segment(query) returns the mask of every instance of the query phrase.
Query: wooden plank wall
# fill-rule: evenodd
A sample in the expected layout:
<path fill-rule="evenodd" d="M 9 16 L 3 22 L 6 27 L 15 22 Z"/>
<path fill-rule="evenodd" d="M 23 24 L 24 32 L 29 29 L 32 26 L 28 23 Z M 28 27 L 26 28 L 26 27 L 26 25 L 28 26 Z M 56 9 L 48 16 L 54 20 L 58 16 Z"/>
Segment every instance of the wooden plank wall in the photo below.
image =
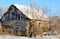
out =
<path fill-rule="evenodd" d="M 45 32 L 49 31 L 50 25 L 49 27 L 49 22 L 45 21 L 39 21 L 33 20 L 23 21 L 19 21 L 13 20 L 15 21 L 6 21 L 8 22 L 3 25 L 11 25 L 9 26 L 13 27 L 11 26 L 16 27 L 20 25 L 21 27 L 26 26 L 25 29 L 26 29 L 26 33 L 24 35 L 24 31 L 21 31 L 21 28 L 16 30 L 16 28 L 11 28 L 7 27 L 7 28 L 2 27 L 2 32 L 3 30 L 4 34 L 17 35 L 21 36 L 26 35 L 24 36 L 28 36 L 32 35 L 30 36 L 42 35 L 43 32 Z M 24 29 L 23 27 L 22 30 Z M 22 25 L 21 26 L 21 24 L 22 24 Z"/>

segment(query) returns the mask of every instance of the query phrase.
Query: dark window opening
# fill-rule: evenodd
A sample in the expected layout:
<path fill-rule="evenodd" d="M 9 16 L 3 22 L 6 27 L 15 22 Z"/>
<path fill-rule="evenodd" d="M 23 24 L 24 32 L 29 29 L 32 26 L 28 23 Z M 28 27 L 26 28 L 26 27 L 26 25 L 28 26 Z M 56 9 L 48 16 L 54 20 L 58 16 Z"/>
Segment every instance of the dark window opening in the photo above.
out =
<path fill-rule="evenodd" d="M 22 20 L 20 18 L 20 15 L 18 15 L 18 20 Z"/>

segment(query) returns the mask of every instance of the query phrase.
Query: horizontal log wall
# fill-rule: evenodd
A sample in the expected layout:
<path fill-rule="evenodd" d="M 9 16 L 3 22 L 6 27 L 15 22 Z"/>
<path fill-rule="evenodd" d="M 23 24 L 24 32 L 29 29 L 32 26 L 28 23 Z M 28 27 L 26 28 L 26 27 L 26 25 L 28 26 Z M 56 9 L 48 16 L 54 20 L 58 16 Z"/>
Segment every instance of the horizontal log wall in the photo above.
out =
<path fill-rule="evenodd" d="M 34 36 L 38 34 L 40 35 L 44 32 L 49 31 L 50 26 L 49 28 L 49 22 L 48 21 L 44 21 L 32 20 L 22 21 L 24 20 L 11 20 L 9 21 L 3 22 L 2 25 L 2 32 L 4 32 L 6 34 L 16 35 L 23 36 L 31 36 L 29 35 Z M 38 32 L 40 33 L 37 33 Z"/>

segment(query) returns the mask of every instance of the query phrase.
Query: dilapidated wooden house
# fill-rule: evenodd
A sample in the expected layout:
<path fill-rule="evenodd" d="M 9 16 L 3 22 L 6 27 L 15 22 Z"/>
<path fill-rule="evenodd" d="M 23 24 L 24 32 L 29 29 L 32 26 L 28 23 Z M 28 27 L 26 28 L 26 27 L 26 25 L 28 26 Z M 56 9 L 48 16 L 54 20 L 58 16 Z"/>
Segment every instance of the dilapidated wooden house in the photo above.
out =
<path fill-rule="evenodd" d="M 10 6 L 7 12 L 5 12 L 1 19 L 3 20 L 1 21 L 13 20 L 27 20 L 31 19 L 38 20 L 48 20 L 48 17 L 44 14 L 43 13 L 41 10 L 38 10 L 30 6 L 23 6 L 18 4 L 14 4 Z"/>
<path fill-rule="evenodd" d="M 43 14 L 43 12 L 41 10 L 37 9 L 30 6 L 23 6 L 18 4 L 14 4 L 9 7 L 8 10 L 3 15 L 1 19 L 2 20 L 2 25 L 3 25 L 3 32 L 4 32 L 4 29 L 8 29 L 6 32 L 9 31 L 10 34 L 12 32 L 14 31 L 14 32 L 17 32 L 14 34 L 19 33 L 20 31 L 22 32 L 25 33 L 25 34 L 22 35 L 25 35 L 30 32 L 29 32 L 26 33 L 26 31 L 29 31 L 31 26 L 32 26 L 30 25 L 29 20 L 43 20 L 43 21 L 46 21 L 49 20 L 48 17 L 45 14 Z M 9 30 L 11 30 L 9 31 Z M 18 31 L 19 30 L 19 31 Z M 10 32 L 11 31 L 11 32 Z"/>

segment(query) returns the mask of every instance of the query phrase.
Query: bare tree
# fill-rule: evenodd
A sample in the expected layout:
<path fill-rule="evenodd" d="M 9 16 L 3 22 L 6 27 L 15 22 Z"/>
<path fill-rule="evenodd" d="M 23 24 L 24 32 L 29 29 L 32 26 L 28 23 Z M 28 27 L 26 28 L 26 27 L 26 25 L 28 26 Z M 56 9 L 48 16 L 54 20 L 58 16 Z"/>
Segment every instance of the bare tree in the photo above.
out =
<path fill-rule="evenodd" d="M 3 9 L 0 5 L 0 16 L 1 18 L 3 11 Z"/>

